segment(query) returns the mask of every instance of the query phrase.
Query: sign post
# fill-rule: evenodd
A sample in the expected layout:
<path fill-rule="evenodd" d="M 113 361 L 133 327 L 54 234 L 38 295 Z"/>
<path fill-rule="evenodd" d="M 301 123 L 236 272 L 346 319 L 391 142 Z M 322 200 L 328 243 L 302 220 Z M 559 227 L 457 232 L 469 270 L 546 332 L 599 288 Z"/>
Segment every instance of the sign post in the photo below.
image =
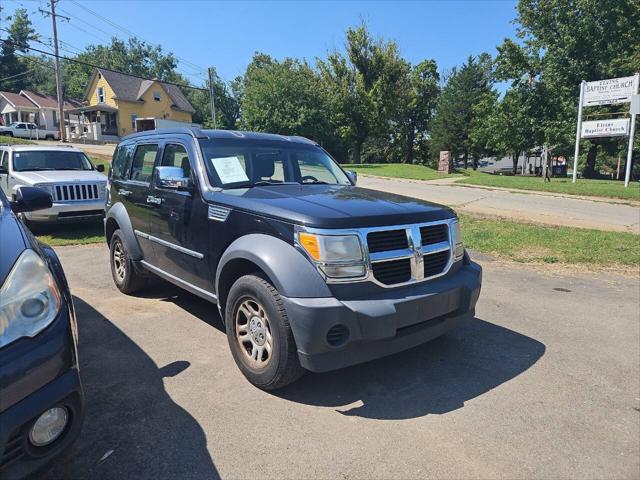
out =
<path fill-rule="evenodd" d="M 633 102 L 631 108 L 631 124 L 630 128 L 628 148 L 626 164 L 625 179 L 625 187 L 628 187 L 630 179 L 631 173 L 632 155 L 635 130 L 636 118 L 637 114 L 634 108 L 636 102 Z M 640 93 L 640 73 L 636 73 L 635 78 L 634 84 L 635 90 L 634 95 Z"/>
<path fill-rule="evenodd" d="M 578 163 L 580 141 L 582 124 L 582 113 L 584 97 L 584 94 L 586 82 L 583 80 L 580 87 L 580 93 L 578 113 L 577 127 L 576 134 L 576 142 L 574 156 L 574 161 L 572 182 L 576 184 Z"/>

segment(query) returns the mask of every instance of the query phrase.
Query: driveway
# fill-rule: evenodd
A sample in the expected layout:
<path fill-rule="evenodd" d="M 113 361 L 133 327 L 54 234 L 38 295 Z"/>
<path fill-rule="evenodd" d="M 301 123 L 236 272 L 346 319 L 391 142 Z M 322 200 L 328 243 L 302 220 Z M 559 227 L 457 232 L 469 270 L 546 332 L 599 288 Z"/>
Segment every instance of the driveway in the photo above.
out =
<path fill-rule="evenodd" d="M 458 212 L 500 217 L 524 221 L 528 221 L 558 226 L 578 227 L 614 231 L 624 231 L 640 233 L 640 208 L 617 202 L 596 201 L 546 194 L 513 192 L 502 189 L 492 189 L 463 186 L 444 181 L 417 181 L 374 177 L 362 175 L 359 179 L 358 185 L 367 188 L 395 193 L 451 206 Z"/>
<path fill-rule="evenodd" d="M 255 389 L 243 378 L 233 362 L 215 306 L 161 282 L 140 297 L 123 296 L 111 285 L 106 246 L 58 248 L 76 301 L 79 326 L 81 372 L 87 399 L 87 418 L 79 442 L 42 479 L 77 478 L 105 479 L 328 478 L 637 478 L 639 469 L 640 404 L 639 331 L 640 279 L 599 274 L 558 275 L 484 261 L 484 288 L 477 309 L 477 318 L 453 332 L 422 347 L 370 363 L 326 374 L 307 374 L 301 381 L 273 394 Z"/>

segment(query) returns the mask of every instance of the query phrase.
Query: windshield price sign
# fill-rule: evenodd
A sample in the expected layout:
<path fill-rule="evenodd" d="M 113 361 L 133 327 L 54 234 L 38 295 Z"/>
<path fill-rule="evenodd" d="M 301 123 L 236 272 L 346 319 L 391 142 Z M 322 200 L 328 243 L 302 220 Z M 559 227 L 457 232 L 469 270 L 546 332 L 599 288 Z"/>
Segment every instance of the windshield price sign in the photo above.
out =
<path fill-rule="evenodd" d="M 628 118 L 626 119 L 613 119 L 609 120 L 587 121 L 583 122 L 581 126 L 581 137 L 585 138 L 612 137 L 617 136 L 627 136 L 629 132 L 629 127 L 630 123 Z"/>
<path fill-rule="evenodd" d="M 589 82 L 585 85 L 583 105 L 588 106 L 603 105 L 621 103 L 627 103 L 631 101 L 631 96 L 635 93 L 634 84 L 634 76 L 625 77 Z"/>

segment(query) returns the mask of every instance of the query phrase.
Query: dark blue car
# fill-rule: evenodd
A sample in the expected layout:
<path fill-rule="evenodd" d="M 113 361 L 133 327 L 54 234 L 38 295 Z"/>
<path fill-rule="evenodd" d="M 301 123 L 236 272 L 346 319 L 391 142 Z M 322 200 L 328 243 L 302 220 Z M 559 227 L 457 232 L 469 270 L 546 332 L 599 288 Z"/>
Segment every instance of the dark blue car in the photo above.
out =
<path fill-rule="evenodd" d="M 31 187 L 20 187 L 10 202 L 0 190 L 0 479 L 23 478 L 40 469 L 69 446 L 79 434 L 83 416 L 83 395 L 78 368 L 77 345 L 77 331 L 72 299 L 60 262 L 51 248 L 39 242 L 14 214 L 51 207 L 51 196 L 43 190 Z"/>

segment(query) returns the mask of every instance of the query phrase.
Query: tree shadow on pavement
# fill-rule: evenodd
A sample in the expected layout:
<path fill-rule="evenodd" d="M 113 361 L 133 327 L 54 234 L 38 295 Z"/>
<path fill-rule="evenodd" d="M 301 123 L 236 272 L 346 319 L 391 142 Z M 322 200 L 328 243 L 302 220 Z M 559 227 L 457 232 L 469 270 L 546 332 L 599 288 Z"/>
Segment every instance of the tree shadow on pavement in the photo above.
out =
<path fill-rule="evenodd" d="M 74 478 L 109 479 L 127 478 L 144 479 L 219 479 L 219 475 L 208 451 L 205 433 L 197 421 L 185 410 L 174 402 L 165 390 L 163 379 L 179 375 L 191 365 L 186 361 L 177 361 L 159 368 L 140 347 L 106 318 L 78 297 L 73 297 L 79 321 L 79 352 L 81 377 L 85 394 L 86 416 L 81 436 L 68 453 L 54 463 L 52 469 L 43 475 L 42 479 Z M 108 457 L 101 461 L 104 455 L 113 450 Z"/>
<path fill-rule="evenodd" d="M 463 407 L 466 402 L 499 386 L 527 370 L 545 353 L 545 346 L 541 342 L 503 327 L 475 318 L 444 336 L 416 348 L 368 363 L 322 374 L 308 374 L 298 382 L 273 393 L 284 399 L 310 405 L 333 407 L 344 415 L 386 420 L 410 419 L 431 414 L 443 414 Z"/>

